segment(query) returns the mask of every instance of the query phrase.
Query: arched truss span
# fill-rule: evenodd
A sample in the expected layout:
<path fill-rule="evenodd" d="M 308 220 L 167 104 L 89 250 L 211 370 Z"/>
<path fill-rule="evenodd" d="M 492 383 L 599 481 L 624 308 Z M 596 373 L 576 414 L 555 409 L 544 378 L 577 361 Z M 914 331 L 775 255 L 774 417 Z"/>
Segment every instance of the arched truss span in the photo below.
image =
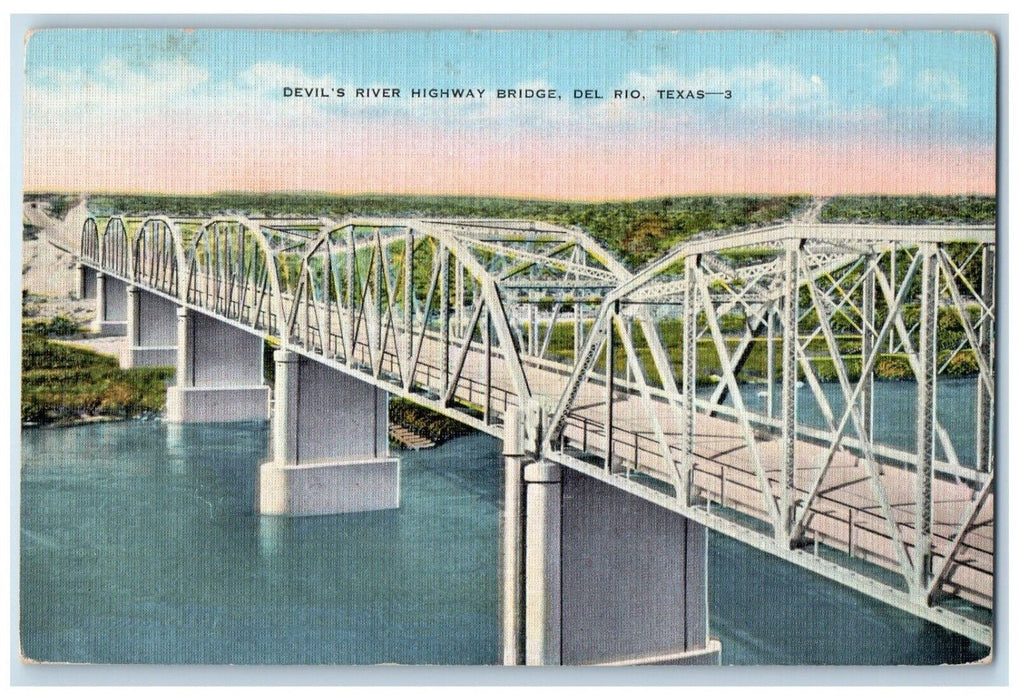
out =
<path fill-rule="evenodd" d="M 97 222 L 93 217 L 88 217 L 84 223 L 82 228 L 79 252 L 81 258 L 97 263 L 101 262 L 101 256 L 99 244 L 99 236 Z"/>
<path fill-rule="evenodd" d="M 133 279 L 138 283 L 148 288 L 155 289 L 175 297 L 180 297 L 180 272 L 187 269 L 182 241 L 182 234 L 176 223 L 165 217 L 154 217 L 144 220 L 136 229 L 133 242 Z"/>
<path fill-rule="evenodd" d="M 285 317 L 283 292 L 281 288 L 278 256 L 281 251 L 274 250 L 259 224 L 244 218 L 224 217 L 207 220 L 197 227 L 184 254 L 187 272 L 181 298 L 187 302 L 275 337 L 281 337 Z"/>
<path fill-rule="evenodd" d="M 104 269 L 125 279 L 130 279 L 132 275 L 131 266 L 131 254 L 126 221 L 120 217 L 113 217 L 107 222 L 100 240 L 101 250 L 101 259 Z"/>

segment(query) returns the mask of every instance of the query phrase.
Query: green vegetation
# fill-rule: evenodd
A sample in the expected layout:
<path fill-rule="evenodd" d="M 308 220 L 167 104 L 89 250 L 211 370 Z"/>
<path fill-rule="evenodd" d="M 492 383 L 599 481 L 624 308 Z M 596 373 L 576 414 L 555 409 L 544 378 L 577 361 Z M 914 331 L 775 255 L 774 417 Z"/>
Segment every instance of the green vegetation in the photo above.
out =
<path fill-rule="evenodd" d="M 903 224 L 921 224 L 935 221 L 942 222 L 950 221 L 972 223 L 994 222 L 996 218 L 996 198 L 992 196 L 935 196 L 927 195 L 905 196 L 871 196 L 836 197 L 829 201 L 819 214 L 819 220 L 826 222 L 879 222 Z"/>
<path fill-rule="evenodd" d="M 64 315 L 59 315 L 50 319 L 23 319 L 23 334 L 35 335 L 49 338 L 56 337 L 66 337 L 75 335 L 81 332 L 81 327 L 76 321 Z"/>
<path fill-rule="evenodd" d="M 50 214 L 54 219 L 63 220 L 67 212 L 81 200 L 67 195 L 53 197 L 49 200 L 50 210 Z"/>
<path fill-rule="evenodd" d="M 977 374 L 978 368 L 975 353 L 969 348 L 952 355 L 963 333 L 957 314 L 945 309 L 939 319 L 939 367 L 944 366 L 943 374 L 951 376 L 965 376 Z M 754 338 L 735 377 L 741 382 L 761 382 L 767 378 L 767 339 Z M 697 384 L 717 384 L 722 373 L 721 364 L 713 339 L 703 336 L 697 343 Z M 678 319 L 665 319 L 658 322 L 659 333 L 669 358 L 678 385 L 681 381 L 682 353 L 682 321 Z M 875 365 L 875 376 L 880 379 L 897 380 L 914 380 L 914 376 L 905 353 L 880 353 Z M 824 382 L 839 381 L 825 338 L 819 336 L 807 343 L 807 352 L 818 379 Z M 862 371 L 859 335 L 838 335 L 836 339 L 839 351 L 845 362 L 848 379 L 856 381 Z M 573 361 L 573 329 L 571 324 L 560 323 L 554 328 L 548 351 L 549 356 L 569 363 Z M 634 348 L 651 384 L 661 388 L 660 378 L 656 375 L 652 357 L 640 325 L 635 324 L 632 331 Z M 622 378 L 627 372 L 626 355 L 620 337 L 615 333 L 613 364 L 615 375 Z M 743 316 L 731 314 L 722 317 L 720 325 L 724 333 L 742 332 Z M 775 378 L 781 378 L 782 339 L 775 338 Z M 725 343 L 731 356 L 740 342 L 740 337 L 726 335 Z M 595 372 L 604 372 L 604 351 L 595 361 Z M 804 379 L 803 369 L 798 369 L 798 379 Z M 539 333 L 543 335 L 547 326 L 542 325 Z"/>
<path fill-rule="evenodd" d="M 783 252 L 781 248 L 763 247 L 747 247 L 722 250 L 718 252 L 719 256 L 726 260 L 731 264 L 744 265 L 757 264 L 769 261 L 775 258 Z"/>
<path fill-rule="evenodd" d="M 223 193 L 203 196 L 126 195 L 98 195 L 90 198 L 90 207 L 96 215 L 161 213 L 180 216 L 195 216 L 232 211 L 264 216 L 285 215 L 307 215 L 340 217 L 352 215 L 490 217 L 535 220 L 564 225 L 580 225 L 633 269 L 658 257 L 678 243 L 699 232 L 762 224 L 788 217 L 808 199 L 802 196 L 690 196 L 601 203 L 481 197 L 413 196 L 387 196 L 381 195 L 341 196 L 318 193 Z"/>
<path fill-rule="evenodd" d="M 126 417 L 162 411 L 165 402 L 165 384 L 173 375 L 173 368 L 148 368 L 120 370 L 116 358 L 50 341 L 46 336 L 66 327 L 66 320 L 59 317 L 51 321 L 26 324 L 22 334 L 22 385 L 21 422 L 71 424 L 99 416 Z"/>
<path fill-rule="evenodd" d="M 389 415 L 391 422 L 403 426 L 424 437 L 436 443 L 440 443 L 452 438 L 471 433 L 471 428 L 460 422 L 401 398 L 392 397 L 389 404 Z"/>

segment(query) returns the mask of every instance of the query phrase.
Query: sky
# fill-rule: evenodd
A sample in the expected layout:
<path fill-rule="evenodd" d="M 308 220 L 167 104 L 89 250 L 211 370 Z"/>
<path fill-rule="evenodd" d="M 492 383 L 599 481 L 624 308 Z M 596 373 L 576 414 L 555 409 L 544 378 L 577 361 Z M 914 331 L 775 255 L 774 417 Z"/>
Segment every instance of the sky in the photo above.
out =
<path fill-rule="evenodd" d="M 995 192 L 996 47 L 993 36 L 981 32 L 789 31 L 531 31 L 437 32 L 51 29 L 36 31 L 25 40 L 24 183 L 28 191 L 207 193 L 221 191 L 275 191 L 487 195 L 597 200 L 708 193 L 875 193 L 990 194 Z M 412 89 L 484 89 L 480 98 L 411 97 Z M 497 98 L 499 90 L 557 90 L 557 98 Z M 356 89 L 399 89 L 400 97 L 357 97 Z M 319 88 L 326 97 L 291 97 L 287 88 Z M 724 93 L 697 99 L 674 99 L 696 90 Z M 575 99 L 577 91 L 596 91 L 601 99 Z M 613 98 L 616 89 L 634 97 Z"/>

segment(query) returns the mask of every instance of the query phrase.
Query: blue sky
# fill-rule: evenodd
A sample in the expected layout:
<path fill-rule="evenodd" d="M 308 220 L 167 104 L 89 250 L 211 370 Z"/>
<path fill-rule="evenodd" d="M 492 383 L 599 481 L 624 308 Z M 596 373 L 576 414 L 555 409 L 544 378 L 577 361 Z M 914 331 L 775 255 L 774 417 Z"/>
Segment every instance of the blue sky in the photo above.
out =
<path fill-rule="evenodd" d="M 409 124 L 454 139 L 465 133 L 477 139 L 576 139 L 576 149 L 634 141 L 693 139 L 702 147 L 788 141 L 838 143 L 851 150 L 861 143 L 901 149 L 926 149 L 973 148 L 994 151 L 996 60 L 993 36 L 979 32 L 751 31 L 612 32 L 554 31 L 415 32 L 90 30 L 39 30 L 27 44 L 26 145 L 51 146 L 61 122 L 80 135 L 80 121 L 92 122 L 91 135 L 115 137 L 117 121 L 128 120 L 133 127 L 162 112 L 164 125 L 202 118 L 210 131 L 232 123 L 239 108 L 262 111 L 262 119 L 248 118 L 247 126 L 283 139 L 313 132 L 400 129 Z M 286 85 L 334 87 L 374 86 L 415 87 L 482 87 L 489 91 L 523 86 L 556 88 L 566 95 L 557 103 L 473 101 L 336 100 L 296 102 L 281 95 Z M 732 89 L 733 99 L 692 103 L 654 99 L 656 90 L 667 88 Z M 649 98 L 639 103 L 571 100 L 575 88 L 640 89 Z"/>

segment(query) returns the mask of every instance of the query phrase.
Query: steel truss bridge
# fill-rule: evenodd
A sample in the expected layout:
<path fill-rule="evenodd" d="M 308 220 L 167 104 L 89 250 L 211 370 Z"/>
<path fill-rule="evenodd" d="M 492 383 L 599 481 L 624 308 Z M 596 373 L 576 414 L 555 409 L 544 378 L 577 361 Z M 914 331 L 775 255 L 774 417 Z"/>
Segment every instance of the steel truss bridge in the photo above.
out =
<path fill-rule="evenodd" d="M 527 221 L 381 218 L 257 218 L 229 215 L 210 218 L 89 218 L 80 235 L 81 262 L 113 277 L 230 323 L 502 439 L 506 412 L 514 406 L 524 413 L 531 457 L 564 465 L 667 508 L 726 535 L 988 645 L 992 643 L 995 426 L 995 227 L 787 224 L 693 239 L 633 274 L 582 230 Z M 950 416 L 937 397 L 961 382 L 972 391 L 973 416 Z M 878 376 L 897 376 L 914 395 L 911 418 L 896 403 L 883 401 Z"/>

